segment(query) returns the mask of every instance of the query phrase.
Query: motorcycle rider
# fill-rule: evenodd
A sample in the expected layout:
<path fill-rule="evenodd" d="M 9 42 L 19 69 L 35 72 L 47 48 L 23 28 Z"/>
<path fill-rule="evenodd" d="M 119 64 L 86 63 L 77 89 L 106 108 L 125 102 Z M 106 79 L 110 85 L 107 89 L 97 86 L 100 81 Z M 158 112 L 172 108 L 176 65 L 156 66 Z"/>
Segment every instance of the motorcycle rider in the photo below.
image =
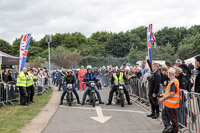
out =
<path fill-rule="evenodd" d="M 88 81 L 98 81 L 97 77 L 96 76 L 92 71 L 92 68 L 89 64 L 87 67 L 87 72 L 84 76 L 83 82 L 86 82 L 86 87 L 83 97 L 81 106 L 82 105 L 86 104 L 85 103 L 85 100 L 89 90 L 89 86 L 90 88 Z M 101 99 L 100 93 L 99 92 L 96 86 L 95 87 L 95 91 L 97 95 L 99 102 L 99 104 L 104 104 Z"/>
<path fill-rule="evenodd" d="M 117 68 L 116 71 L 111 78 L 111 83 L 112 87 L 110 91 L 109 96 L 108 103 L 105 105 L 111 105 L 112 103 L 113 94 L 116 90 L 116 85 L 120 84 L 121 85 L 123 86 L 124 92 L 126 96 L 126 99 L 128 103 L 128 105 L 132 105 L 131 101 L 130 103 L 130 98 L 128 90 L 125 85 L 126 84 L 127 86 L 128 82 L 126 75 L 119 71 L 121 70 Z"/>
<path fill-rule="evenodd" d="M 68 70 L 67 71 L 67 76 L 65 76 L 64 80 L 64 84 L 66 84 L 66 87 L 65 85 L 64 90 L 61 97 L 60 104 L 61 106 L 63 104 L 63 100 L 65 95 L 67 92 L 67 87 L 66 89 L 67 84 L 72 84 L 73 88 L 73 92 L 76 97 L 78 105 L 79 103 L 80 105 L 80 102 L 78 94 L 75 88 L 75 85 L 76 81 L 75 77 L 72 73 L 72 70 L 70 69 Z"/>

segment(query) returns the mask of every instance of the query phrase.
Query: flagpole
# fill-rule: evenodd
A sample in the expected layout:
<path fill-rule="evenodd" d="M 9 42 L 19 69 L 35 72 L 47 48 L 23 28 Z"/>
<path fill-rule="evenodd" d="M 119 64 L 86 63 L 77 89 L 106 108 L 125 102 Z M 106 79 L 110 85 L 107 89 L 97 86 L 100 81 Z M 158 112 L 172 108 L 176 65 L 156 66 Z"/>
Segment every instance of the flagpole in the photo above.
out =
<path fill-rule="evenodd" d="M 50 42 L 48 42 L 48 47 L 49 59 L 49 74 L 50 72 Z"/>
<path fill-rule="evenodd" d="M 50 35 L 46 35 L 46 42 L 48 43 L 48 47 L 49 59 L 49 74 L 50 72 L 50 44 L 52 41 L 52 36 Z"/>

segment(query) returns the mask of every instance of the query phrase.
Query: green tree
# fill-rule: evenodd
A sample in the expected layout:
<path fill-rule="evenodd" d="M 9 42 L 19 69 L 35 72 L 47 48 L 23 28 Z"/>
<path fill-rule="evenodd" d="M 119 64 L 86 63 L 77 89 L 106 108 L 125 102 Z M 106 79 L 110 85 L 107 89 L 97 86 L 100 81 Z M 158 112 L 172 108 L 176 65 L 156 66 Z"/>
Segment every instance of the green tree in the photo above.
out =
<path fill-rule="evenodd" d="M 200 33 L 197 33 L 197 34 L 194 39 L 194 41 L 192 45 L 193 45 L 193 49 L 195 49 L 195 53 L 198 54 L 199 54 L 200 48 Z"/>
<path fill-rule="evenodd" d="M 120 34 L 114 34 L 110 37 L 109 38 L 107 42 L 106 43 L 106 51 L 108 54 L 109 55 L 113 55 L 115 57 L 126 57 L 130 51 L 131 46 L 130 43 L 130 39 L 128 35 L 129 34 L 126 34 L 122 32 L 118 33 Z"/>
<path fill-rule="evenodd" d="M 13 55 L 13 51 L 12 47 L 9 43 L 4 40 L 0 39 L 0 49 L 1 51 L 6 53 L 9 54 Z"/>

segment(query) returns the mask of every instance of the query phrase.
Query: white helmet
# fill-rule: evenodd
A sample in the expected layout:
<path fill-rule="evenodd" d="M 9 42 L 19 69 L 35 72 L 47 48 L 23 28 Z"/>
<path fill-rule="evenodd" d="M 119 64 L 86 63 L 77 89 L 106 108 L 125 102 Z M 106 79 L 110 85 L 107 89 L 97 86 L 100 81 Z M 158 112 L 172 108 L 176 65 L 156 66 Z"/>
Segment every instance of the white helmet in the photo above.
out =
<path fill-rule="evenodd" d="M 127 65 L 125 69 L 126 70 L 128 70 L 129 72 L 130 69 Z"/>
<path fill-rule="evenodd" d="M 92 66 L 88 65 L 87 67 L 87 71 L 88 69 L 92 70 Z"/>

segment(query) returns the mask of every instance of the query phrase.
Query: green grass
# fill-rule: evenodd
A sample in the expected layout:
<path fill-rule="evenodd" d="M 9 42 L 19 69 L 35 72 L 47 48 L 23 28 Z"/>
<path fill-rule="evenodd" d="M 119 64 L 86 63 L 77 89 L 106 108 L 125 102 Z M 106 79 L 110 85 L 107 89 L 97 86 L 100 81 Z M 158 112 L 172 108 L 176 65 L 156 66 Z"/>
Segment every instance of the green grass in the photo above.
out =
<path fill-rule="evenodd" d="M 50 91 L 46 92 L 46 95 L 40 96 L 35 95 L 34 99 L 35 103 L 33 103 L 29 106 L 20 106 L 18 101 L 13 104 L 15 104 L 14 106 L 10 105 L 5 108 L 2 105 L 0 108 L 0 133 L 18 133 L 20 129 L 30 122 L 42 109 L 48 102 L 51 97 L 52 91 L 53 90 L 48 90 Z"/>

